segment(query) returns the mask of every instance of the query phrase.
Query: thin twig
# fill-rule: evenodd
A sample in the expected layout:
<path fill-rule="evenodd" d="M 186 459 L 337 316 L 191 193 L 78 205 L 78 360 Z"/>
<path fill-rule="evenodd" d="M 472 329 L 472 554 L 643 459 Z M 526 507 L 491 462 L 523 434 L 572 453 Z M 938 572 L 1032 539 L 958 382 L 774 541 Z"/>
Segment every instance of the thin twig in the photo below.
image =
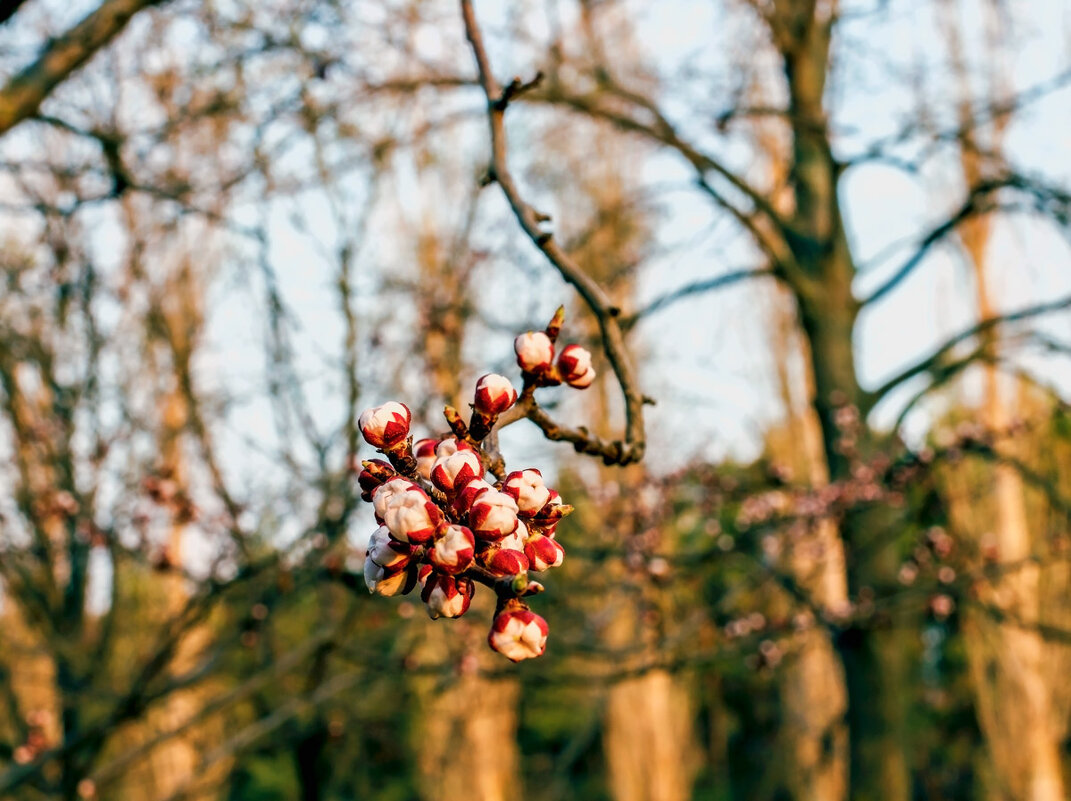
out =
<path fill-rule="evenodd" d="M 486 97 L 491 141 L 492 177 L 499 184 L 523 230 L 568 283 L 574 286 L 597 319 L 608 360 L 613 368 L 625 400 L 626 423 L 623 442 L 615 443 L 617 452 L 614 462 L 624 464 L 641 460 L 645 449 L 643 414 L 644 397 L 639 388 L 634 366 L 627 351 L 619 319 L 620 311 L 600 287 L 557 243 L 551 234 L 541 228 L 541 216 L 523 199 L 509 170 L 504 119 L 505 107 L 509 99 L 495 79 L 470 0 L 460 0 L 467 35 L 480 75 L 480 83 Z"/>

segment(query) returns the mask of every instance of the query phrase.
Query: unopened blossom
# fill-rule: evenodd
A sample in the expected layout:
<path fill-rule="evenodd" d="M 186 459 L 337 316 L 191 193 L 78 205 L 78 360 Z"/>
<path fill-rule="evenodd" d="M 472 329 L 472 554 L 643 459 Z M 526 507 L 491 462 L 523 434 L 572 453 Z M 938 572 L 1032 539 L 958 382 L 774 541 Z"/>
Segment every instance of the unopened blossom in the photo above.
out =
<path fill-rule="evenodd" d="M 435 453 L 436 457 L 440 459 L 453 454 L 460 450 L 476 451 L 472 445 L 464 441 L 460 441 L 455 437 L 450 436 L 440 441 L 436 447 Z"/>
<path fill-rule="evenodd" d="M 370 501 L 377 488 L 384 483 L 397 475 L 393 467 L 383 460 L 373 459 L 363 463 L 363 467 L 358 476 L 358 484 L 362 491 L 361 496 L 363 500 Z"/>
<path fill-rule="evenodd" d="M 524 521 L 518 520 L 517 527 L 514 532 L 501 539 L 496 543 L 499 547 L 524 552 L 524 544 L 530 535 Z"/>
<path fill-rule="evenodd" d="M 475 550 L 475 539 L 471 530 L 463 526 L 451 524 L 444 526 L 436 537 L 429 553 L 429 559 L 436 568 L 445 573 L 452 574 L 458 574 L 467 569 L 473 562 Z"/>
<path fill-rule="evenodd" d="M 591 353 L 585 348 L 576 344 L 570 344 L 564 348 L 558 356 L 557 363 L 559 374 L 564 381 L 569 382 L 582 376 L 592 365 Z"/>
<path fill-rule="evenodd" d="M 370 555 L 366 555 L 364 567 L 364 579 L 369 592 L 388 597 L 409 592 L 415 582 L 415 576 L 409 568 L 393 569 L 385 568 L 375 563 Z"/>
<path fill-rule="evenodd" d="M 367 409 L 360 415 L 358 423 L 365 440 L 376 448 L 388 449 L 405 441 L 410 433 L 411 413 L 407 406 L 399 402 L 391 401 L 380 406 Z"/>
<path fill-rule="evenodd" d="M 402 477 L 398 477 L 385 482 L 373 491 L 372 500 L 374 512 L 378 522 L 382 522 L 389 502 L 397 494 L 419 488 L 412 482 Z"/>
<path fill-rule="evenodd" d="M 530 569 L 538 572 L 561 565 L 565 555 L 563 547 L 553 538 L 540 534 L 533 534 L 526 541 L 524 551 L 529 561 Z"/>
<path fill-rule="evenodd" d="M 563 349 L 557 360 L 558 372 L 563 381 L 576 388 L 586 388 L 594 381 L 596 374 L 591 362 L 591 353 L 580 345 L 572 344 Z"/>
<path fill-rule="evenodd" d="M 530 526 L 529 530 L 530 534 L 539 533 L 551 538 L 555 538 L 557 529 L 558 521 L 537 521 L 533 520 L 528 522 Z"/>
<path fill-rule="evenodd" d="M 367 556 L 380 567 L 397 569 L 405 566 L 409 561 L 412 555 L 412 547 L 394 538 L 386 526 L 380 526 L 370 537 L 367 548 Z"/>
<path fill-rule="evenodd" d="M 387 504 L 383 517 L 384 523 L 394 537 L 404 542 L 423 543 L 432 537 L 441 520 L 441 512 L 422 490 L 414 488 L 394 495 Z"/>
<path fill-rule="evenodd" d="M 438 444 L 437 440 L 429 438 L 425 438 L 416 442 L 413 449 L 417 464 L 417 471 L 420 476 L 426 480 L 430 480 L 432 471 L 436 457 L 436 448 Z"/>
<path fill-rule="evenodd" d="M 565 509 L 571 511 L 571 507 L 566 507 L 563 503 L 560 494 L 551 488 L 546 504 L 536 513 L 532 517 L 533 523 L 542 527 L 554 524 L 559 520 L 567 513 Z"/>
<path fill-rule="evenodd" d="M 482 492 L 493 489 L 492 485 L 482 479 L 478 478 L 469 482 L 459 491 L 454 499 L 451 507 L 454 513 L 459 517 L 466 517 L 468 514 L 474 501 Z"/>
<path fill-rule="evenodd" d="M 502 611 L 496 616 L 488 638 L 490 647 L 514 662 L 540 656 L 544 653 L 549 629 L 544 619 L 527 609 L 522 608 Z"/>
<path fill-rule="evenodd" d="M 440 617 L 451 618 L 461 617 L 468 609 L 474 592 L 474 585 L 470 579 L 457 577 L 433 571 L 427 576 L 420 596 L 425 603 L 430 617 L 435 620 Z"/>
<path fill-rule="evenodd" d="M 503 376 L 494 373 L 482 376 L 477 382 L 474 400 L 474 408 L 477 413 L 490 417 L 498 415 L 510 408 L 516 402 L 518 394 L 509 379 Z"/>
<path fill-rule="evenodd" d="M 515 530 L 518 522 L 517 516 L 518 510 L 516 502 L 509 495 L 494 489 L 488 489 L 479 493 L 472 502 L 469 511 L 469 520 L 470 526 L 477 538 L 494 541 L 501 539 Z"/>
<path fill-rule="evenodd" d="M 420 587 L 423 588 L 428 580 L 435 571 L 431 564 L 423 563 L 417 567 L 417 581 Z"/>
<path fill-rule="evenodd" d="M 598 375 L 593 367 L 589 367 L 586 371 L 576 378 L 565 382 L 574 388 L 579 389 L 584 389 L 590 386 Z"/>
<path fill-rule="evenodd" d="M 501 548 L 496 545 L 492 545 L 488 549 L 481 553 L 480 559 L 481 563 L 486 569 L 497 577 L 503 578 L 524 574 L 529 568 L 529 560 L 523 551 Z"/>
<path fill-rule="evenodd" d="M 554 346 L 549 337 L 543 332 L 530 331 L 515 337 L 514 346 L 518 365 L 524 372 L 536 374 L 546 372 L 552 367 L 554 359 Z"/>
<path fill-rule="evenodd" d="M 447 456 L 436 459 L 431 475 L 432 482 L 441 490 L 449 494 L 460 490 L 468 483 L 473 480 L 482 477 L 484 471 L 479 458 L 475 451 L 466 449 L 460 449 Z"/>
<path fill-rule="evenodd" d="M 527 517 L 533 516 L 541 510 L 550 499 L 550 491 L 546 486 L 539 470 L 532 468 L 513 472 L 506 476 L 502 490 L 515 499 L 520 515 Z"/>

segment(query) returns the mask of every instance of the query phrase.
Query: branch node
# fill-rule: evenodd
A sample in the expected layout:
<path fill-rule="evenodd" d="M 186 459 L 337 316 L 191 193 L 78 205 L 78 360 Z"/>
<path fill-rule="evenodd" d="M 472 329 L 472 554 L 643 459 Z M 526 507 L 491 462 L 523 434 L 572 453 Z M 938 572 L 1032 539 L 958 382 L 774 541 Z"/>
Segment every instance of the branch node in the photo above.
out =
<path fill-rule="evenodd" d="M 500 96 L 490 104 L 493 110 L 501 112 L 505 110 L 510 102 L 524 93 L 536 87 L 543 79 L 544 75 L 542 71 L 538 71 L 532 79 L 524 83 L 519 76 L 515 76 L 503 90 Z"/>

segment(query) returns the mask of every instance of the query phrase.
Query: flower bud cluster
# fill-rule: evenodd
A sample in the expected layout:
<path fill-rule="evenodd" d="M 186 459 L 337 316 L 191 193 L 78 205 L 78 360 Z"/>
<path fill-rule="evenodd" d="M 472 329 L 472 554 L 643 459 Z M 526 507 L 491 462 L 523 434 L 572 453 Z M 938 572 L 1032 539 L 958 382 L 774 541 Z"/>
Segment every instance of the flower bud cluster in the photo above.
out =
<path fill-rule="evenodd" d="M 577 344 L 568 344 L 556 354 L 556 340 L 562 320 L 562 311 L 560 310 L 545 331 L 529 331 L 515 337 L 514 346 L 518 365 L 521 369 L 526 383 L 538 386 L 551 386 L 564 383 L 578 389 L 585 389 L 593 383 L 596 376 L 590 351 Z"/>
<path fill-rule="evenodd" d="M 466 424 L 457 411 L 447 407 L 446 418 L 452 433 L 412 441 L 410 408 L 393 401 L 360 414 L 360 427 L 365 440 L 388 458 L 365 460 L 357 479 L 362 499 L 371 504 L 379 527 L 369 536 L 363 574 L 370 593 L 386 596 L 405 594 L 418 588 L 430 618 L 457 618 L 467 613 L 478 583 L 490 587 L 497 595 L 497 609 L 488 639 L 490 647 L 515 662 L 543 654 L 549 629 L 545 620 L 529 610 L 526 599 L 544 588 L 528 575 L 562 565 L 565 551 L 556 538 L 557 523 L 572 510 L 534 467 L 507 473 L 501 455 L 481 445 L 500 417 L 518 401 L 518 393 L 508 378 L 490 373 L 476 381 L 471 420 Z M 545 339 L 546 368 L 539 368 L 540 384 L 564 382 L 587 387 L 595 377 L 587 350 L 570 345 L 553 361 L 553 339 L 541 332 L 534 345 L 541 347 L 539 337 Z M 526 369 L 525 387 L 531 386 L 532 371 Z M 522 352 L 523 335 L 518 340 L 519 359 Z"/>

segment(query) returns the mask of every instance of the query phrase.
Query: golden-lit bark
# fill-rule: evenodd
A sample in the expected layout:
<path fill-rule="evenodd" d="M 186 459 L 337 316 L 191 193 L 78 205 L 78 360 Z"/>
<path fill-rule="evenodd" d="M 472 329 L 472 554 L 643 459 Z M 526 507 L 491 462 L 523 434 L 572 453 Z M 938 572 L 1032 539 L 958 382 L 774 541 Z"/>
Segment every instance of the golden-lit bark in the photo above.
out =
<path fill-rule="evenodd" d="M 1034 557 L 1038 551 L 1037 536 L 1031 529 L 1022 479 L 1013 464 L 996 464 L 991 468 L 993 518 L 985 524 L 986 531 L 965 532 L 992 538 L 997 565 L 1003 568 L 995 578 L 979 585 L 981 604 L 994 606 L 1008 620 L 999 623 L 988 611 L 969 610 L 965 618 L 964 632 L 979 716 L 998 778 L 995 797 L 1029 801 L 1060 801 L 1067 796 L 1061 764 L 1061 748 L 1067 722 L 1058 720 L 1053 695 L 1056 687 L 1046 669 L 1063 646 L 1046 643 L 1037 626 L 1041 619 L 1041 586 L 1045 567 Z M 946 34 L 959 94 L 957 108 L 960 122 L 968 132 L 960 141 L 960 165 L 968 193 L 1001 164 L 1000 151 L 1009 116 L 998 114 L 984 143 L 970 127 L 973 95 L 958 26 L 953 16 L 958 4 L 946 2 Z M 993 235 L 993 217 L 982 213 L 963 221 L 959 236 L 974 280 L 978 322 L 994 319 L 1000 312 L 994 304 L 989 250 Z M 983 382 L 980 421 L 1000 439 L 1018 412 L 1006 396 L 1008 387 L 992 359 L 982 365 Z M 987 76 L 995 103 L 1005 81 L 999 40 L 995 42 Z M 999 344 L 999 329 L 986 330 L 983 344 L 994 354 Z M 953 519 L 962 521 L 965 498 L 959 496 L 952 505 Z M 999 37 L 995 9 L 987 8 L 991 35 Z"/>
<path fill-rule="evenodd" d="M 692 797 L 695 740 L 691 722 L 694 712 L 694 703 L 686 687 L 679 678 L 665 671 L 657 670 L 615 684 L 608 695 L 604 722 L 605 730 L 603 742 L 609 769 L 610 790 L 616 801 L 678 801 Z"/>
<path fill-rule="evenodd" d="M 420 701 L 419 720 L 413 745 L 421 795 L 427 799 L 464 798 L 474 801 L 508 801 L 520 797 L 520 755 L 517 745 L 519 683 L 514 679 L 488 679 L 475 671 L 497 667 L 497 654 L 488 653 L 482 637 L 473 631 L 466 656 L 452 655 L 468 668 L 461 676 L 416 679 L 417 695 Z M 425 645 L 419 650 L 432 659 L 442 660 L 452 650 L 447 640 L 457 637 L 457 631 L 442 632 L 440 621 L 429 624 Z M 469 614 L 485 620 L 493 611 L 475 603 Z"/>
<path fill-rule="evenodd" d="M 416 679 L 418 716 L 413 748 L 422 796 L 427 799 L 464 798 L 474 801 L 508 801 L 520 795 L 520 755 L 517 742 L 519 683 L 515 678 L 489 679 L 479 673 L 500 667 L 499 656 L 488 651 L 484 638 L 477 630 L 494 615 L 494 601 L 487 593 L 478 593 L 471 609 L 458 626 L 444 626 L 442 620 L 423 625 L 426 632 L 414 656 L 429 665 L 463 665 L 465 673 L 454 681 Z M 412 343 L 422 362 L 428 388 L 422 410 L 432 427 L 446 428 L 440 413 L 445 403 L 464 410 L 471 401 L 472 386 L 463 380 L 467 373 L 463 353 L 467 331 L 474 309 L 471 299 L 474 262 L 466 247 L 472 208 L 455 241 L 445 239 L 442 232 L 447 226 L 441 211 L 428 202 L 412 233 L 416 271 L 415 297 L 422 339 Z M 466 630 L 461 651 L 455 648 L 459 626 Z M 435 182 L 434 169 L 423 170 L 427 182 Z M 430 157 L 419 161 L 433 163 Z"/>
<path fill-rule="evenodd" d="M 608 770 L 607 783 L 615 801 L 685 801 L 691 797 L 700 754 L 694 728 L 695 696 L 684 677 L 662 670 L 651 670 L 612 684 L 606 694 L 602 742 Z M 611 138 L 603 126 L 593 125 L 585 150 L 577 152 L 572 142 L 561 141 L 565 131 L 549 133 L 555 151 L 567 153 L 567 168 L 580 188 L 573 210 L 566 201 L 562 214 L 567 219 L 588 221 L 584 229 L 570 232 L 575 238 L 574 256 L 588 274 L 607 289 L 614 303 L 623 309 L 633 306 L 636 287 L 634 267 L 649 243 L 650 222 L 633 202 L 638 176 L 624 165 L 639 163 L 634 145 Z M 607 629 L 602 643 L 612 652 L 632 652 L 637 663 L 652 659 L 659 647 L 657 627 L 647 621 L 641 594 L 628 591 L 610 592 L 605 613 L 614 617 Z M 612 384 L 601 378 L 586 392 L 587 417 L 600 423 L 594 428 L 601 436 L 612 433 L 615 411 Z M 619 485 L 622 498 L 635 494 L 644 483 L 645 467 L 598 467 L 598 486 Z M 612 49 L 619 56 L 635 51 L 627 28 L 617 24 Z M 590 8 L 582 18 L 587 41 L 598 42 Z M 634 522 L 622 520 L 617 532 L 621 539 L 637 535 Z M 671 553 L 675 544 L 668 530 L 661 538 L 663 550 Z M 592 159 L 589 151 L 595 141 L 600 158 Z M 618 662 L 609 669 L 624 667 Z M 593 325 L 588 333 L 597 335 Z"/>
<path fill-rule="evenodd" d="M 782 736 L 786 745 L 787 780 L 797 801 L 829 801 L 846 798 L 848 777 L 847 693 L 841 664 L 826 632 L 816 625 L 796 634 L 793 658 L 780 670 L 784 716 Z M 770 341 L 778 393 L 781 398 L 788 436 L 768 439 L 772 458 L 790 469 L 793 476 L 816 488 L 829 484 L 829 475 L 824 456 L 821 428 L 813 407 L 814 382 L 805 342 L 801 339 L 794 298 L 788 290 L 776 284 L 767 292 L 770 299 Z M 784 536 L 788 569 L 795 582 L 807 591 L 817 608 L 835 613 L 845 608 L 848 601 L 847 576 L 843 544 L 834 521 L 826 519 L 815 522 L 802 536 Z M 769 165 L 768 183 L 775 208 L 782 214 L 791 214 L 795 198 L 785 190 L 788 166 L 774 127 L 757 123 L 754 136 Z"/>

